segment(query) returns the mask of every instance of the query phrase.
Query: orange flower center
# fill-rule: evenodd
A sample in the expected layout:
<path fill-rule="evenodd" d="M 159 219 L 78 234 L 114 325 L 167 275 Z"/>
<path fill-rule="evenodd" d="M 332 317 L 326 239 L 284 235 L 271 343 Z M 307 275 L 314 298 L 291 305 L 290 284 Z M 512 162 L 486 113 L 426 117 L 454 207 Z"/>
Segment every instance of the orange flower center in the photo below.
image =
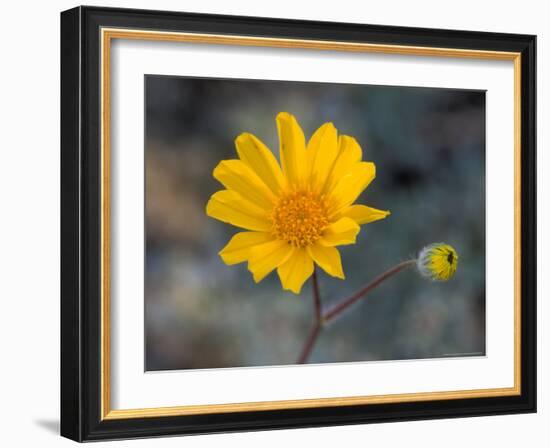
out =
<path fill-rule="evenodd" d="M 324 199 L 317 194 L 309 191 L 294 191 L 283 196 L 275 207 L 272 214 L 273 228 L 273 232 L 277 239 L 283 240 L 297 247 L 304 247 L 312 244 L 320 238 L 324 229 L 328 224 L 327 206 Z"/>

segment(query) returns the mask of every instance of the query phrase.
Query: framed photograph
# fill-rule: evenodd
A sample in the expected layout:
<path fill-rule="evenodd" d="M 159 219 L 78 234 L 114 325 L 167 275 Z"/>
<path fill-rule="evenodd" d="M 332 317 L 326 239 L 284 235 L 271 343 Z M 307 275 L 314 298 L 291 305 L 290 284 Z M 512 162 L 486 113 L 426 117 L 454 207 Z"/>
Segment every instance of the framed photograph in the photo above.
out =
<path fill-rule="evenodd" d="M 61 13 L 61 274 L 61 434 L 76 441 L 536 412 L 536 355 L 535 36 L 88 7 L 79 7 Z"/>

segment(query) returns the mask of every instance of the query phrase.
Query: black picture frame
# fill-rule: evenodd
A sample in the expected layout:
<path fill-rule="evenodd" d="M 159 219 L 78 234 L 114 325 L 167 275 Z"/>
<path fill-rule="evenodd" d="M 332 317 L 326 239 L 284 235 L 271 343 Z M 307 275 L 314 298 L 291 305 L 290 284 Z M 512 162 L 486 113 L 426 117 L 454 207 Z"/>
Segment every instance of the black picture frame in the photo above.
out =
<path fill-rule="evenodd" d="M 91 7 L 78 7 L 61 13 L 61 435 L 77 441 L 150 437 L 157 436 L 305 427 L 536 412 L 536 57 L 536 36 L 527 35 L 320 22 Z M 100 250 L 101 228 L 100 76 L 100 31 L 103 27 L 314 40 L 320 41 L 357 42 L 411 46 L 513 52 L 521 53 L 521 260 L 521 303 L 520 312 L 521 334 L 521 394 L 513 396 L 491 397 L 295 409 L 118 419 L 101 419 L 101 255 Z"/>

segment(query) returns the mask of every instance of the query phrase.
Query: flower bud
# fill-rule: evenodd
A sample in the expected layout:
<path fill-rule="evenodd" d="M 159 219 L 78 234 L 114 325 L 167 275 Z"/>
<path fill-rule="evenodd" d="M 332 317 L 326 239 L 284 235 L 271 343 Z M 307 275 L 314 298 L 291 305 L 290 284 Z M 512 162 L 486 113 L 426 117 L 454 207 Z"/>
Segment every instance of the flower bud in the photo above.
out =
<path fill-rule="evenodd" d="M 450 245 L 443 243 L 433 243 L 423 248 L 420 252 L 416 263 L 417 268 L 421 275 L 434 281 L 447 281 L 453 276 L 457 269 L 458 257 L 456 250 Z"/>

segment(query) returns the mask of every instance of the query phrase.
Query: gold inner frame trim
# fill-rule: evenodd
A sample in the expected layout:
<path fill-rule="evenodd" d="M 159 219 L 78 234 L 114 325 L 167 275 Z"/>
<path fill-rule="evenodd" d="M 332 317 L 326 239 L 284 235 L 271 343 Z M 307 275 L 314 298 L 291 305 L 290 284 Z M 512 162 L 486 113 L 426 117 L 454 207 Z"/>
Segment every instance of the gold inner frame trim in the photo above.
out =
<path fill-rule="evenodd" d="M 171 32 L 147 31 L 135 29 L 101 28 L 101 221 L 101 364 L 100 381 L 101 389 L 101 420 L 192 415 L 252 411 L 296 409 L 373 404 L 509 396 L 521 394 L 521 330 L 520 326 L 521 300 L 521 237 L 521 157 L 521 53 L 463 49 L 343 42 L 315 40 L 274 38 Z M 360 396 L 235 403 L 130 409 L 111 409 L 110 326 L 110 108 L 110 52 L 112 39 L 121 39 L 209 44 L 320 50 L 439 57 L 447 57 L 513 61 L 514 66 L 514 274 L 514 387 L 502 388 Z"/>

